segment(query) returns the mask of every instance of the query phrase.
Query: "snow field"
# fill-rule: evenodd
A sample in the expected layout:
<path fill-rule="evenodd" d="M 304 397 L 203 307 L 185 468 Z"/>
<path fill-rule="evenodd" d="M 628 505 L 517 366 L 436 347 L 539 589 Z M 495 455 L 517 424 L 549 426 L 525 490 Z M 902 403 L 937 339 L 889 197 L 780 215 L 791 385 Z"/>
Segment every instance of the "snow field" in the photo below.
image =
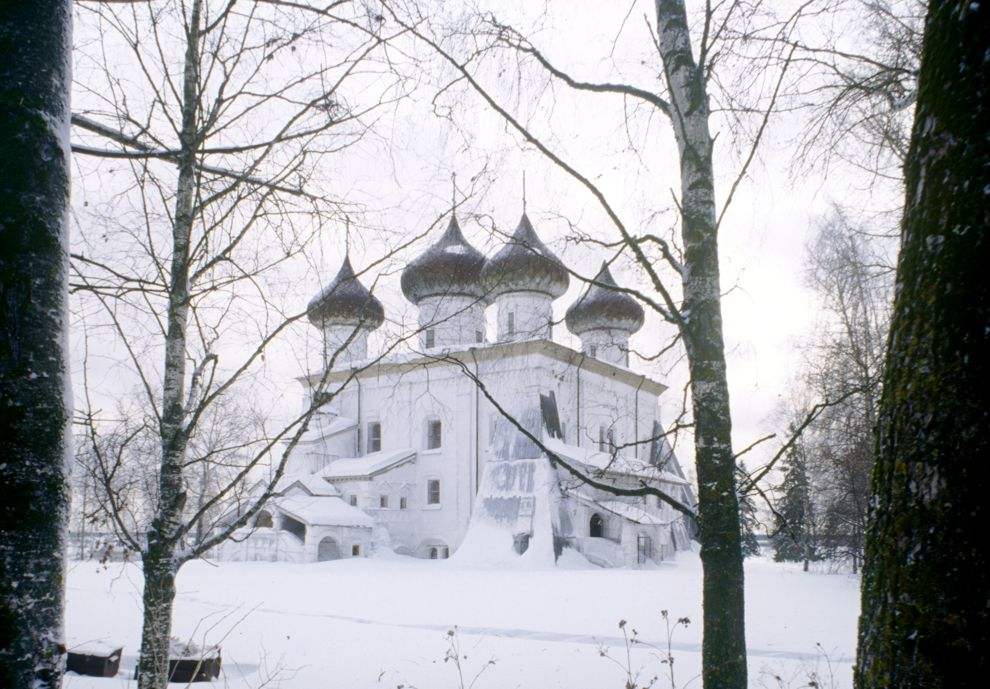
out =
<path fill-rule="evenodd" d="M 676 559 L 649 570 L 598 570 L 569 559 L 567 569 L 493 571 L 457 565 L 456 561 L 427 561 L 408 558 L 354 559 L 306 565 L 279 563 L 192 562 L 180 570 L 172 633 L 180 639 L 223 646 L 223 673 L 214 686 L 248 689 L 264 686 L 286 689 L 404 687 L 439 689 L 463 686 L 456 664 L 444 660 L 453 642 L 459 645 L 464 688 L 483 667 L 475 689 L 623 687 L 627 664 L 642 685 L 658 674 L 657 687 L 671 686 L 660 649 L 667 649 L 667 633 L 660 611 L 668 609 L 671 622 L 687 616 L 692 624 L 675 628 L 671 640 L 676 687 L 700 687 L 701 569 L 696 553 L 679 553 Z M 754 559 L 747 562 L 747 630 L 751 687 L 806 687 L 809 672 L 816 672 L 821 687 L 851 687 L 850 667 L 854 653 L 859 581 L 846 574 L 802 573 L 799 566 Z M 125 646 L 120 674 L 108 680 L 67 675 L 66 689 L 107 689 L 130 686 L 140 638 L 141 573 L 137 564 L 114 564 L 103 570 L 94 562 L 73 562 L 68 577 L 66 632 L 69 645 L 98 641 Z M 620 620 L 644 642 L 632 645 L 628 663 Z"/>

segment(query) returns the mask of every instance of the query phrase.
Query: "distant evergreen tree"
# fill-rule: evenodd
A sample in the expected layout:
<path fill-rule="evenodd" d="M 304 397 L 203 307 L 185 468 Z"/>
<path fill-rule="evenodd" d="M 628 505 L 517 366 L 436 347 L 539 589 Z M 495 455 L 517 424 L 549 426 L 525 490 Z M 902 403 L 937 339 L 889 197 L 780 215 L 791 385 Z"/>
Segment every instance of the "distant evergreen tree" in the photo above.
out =
<path fill-rule="evenodd" d="M 760 547 L 757 537 L 757 529 L 761 525 L 752 493 L 740 493 L 738 497 L 740 516 L 740 538 L 743 558 L 759 555 Z M 738 472 L 738 478 L 745 478 L 748 473 L 741 463 Z"/>
<path fill-rule="evenodd" d="M 807 571 L 809 560 L 818 559 L 815 537 L 814 511 L 811 500 L 811 493 L 806 460 L 803 447 L 797 443 L 786 456 L 782 469 L 784 476 L 781 488 L 782 494 L 775 517 L 775 530 L 771 540 L 773 547 L 775 561 L 803 561 Z"/>

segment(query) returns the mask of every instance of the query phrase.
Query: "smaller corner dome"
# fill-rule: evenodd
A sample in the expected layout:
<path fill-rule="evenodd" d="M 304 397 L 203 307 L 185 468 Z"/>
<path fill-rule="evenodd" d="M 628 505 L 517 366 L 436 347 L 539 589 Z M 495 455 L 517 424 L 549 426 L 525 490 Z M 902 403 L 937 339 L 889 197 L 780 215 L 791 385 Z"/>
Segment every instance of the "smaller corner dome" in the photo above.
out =
<path fill-rule="evenodd" d="M 565 315 L 565 322 L 568 329 L 577 336 L 595 329 L 610 329 L 624 331 L 632 334 L 641 328 L 644 322 L 644 311 L 638 302 L 627 294 L 620 291 L 609 269 L 607 262 L 603 262 L 601 269 L 588 289 L 574 304 L 569 307 Z"/>
<path fill-rule="evenodd" d="M 324 324 L 362 326 L 371 331 L 381 326 L 384 321 L 384 310 L 380 301 L 366 288 L 358 280 L 350 263 L 349 256 L 345 256 L 344 261 L 336 277 L 316 296 L 307 305 L 307 315 L 310 321 L 318 327 Z"/>
<path fill-rule="evenodd" d="M 482 271 L 482 283 L 491 299 L 508 292 L 527 291 L 544 293 L 555 299 L 565 294 L 569 284 L 569 273 L 558 258 L 539 239 L 528 216 L 524 213 L 514 233 L 505 246 L 489 260 Z"/>
<path fill-rule="evenodd" d="M 408 265 L 403 271 L 401 277 L 401 286 L 403 293 L 410 302 L 417 304 L 425 298 L 437 296 L 464 296 L 476 299 L 483 299 L 484 293 L 481 286 L 480 275 L 485 262 L 484 255 L 468 243 L 461 231 L 455 216 L 452 214 L 447 229 L 438 241 Z"/>

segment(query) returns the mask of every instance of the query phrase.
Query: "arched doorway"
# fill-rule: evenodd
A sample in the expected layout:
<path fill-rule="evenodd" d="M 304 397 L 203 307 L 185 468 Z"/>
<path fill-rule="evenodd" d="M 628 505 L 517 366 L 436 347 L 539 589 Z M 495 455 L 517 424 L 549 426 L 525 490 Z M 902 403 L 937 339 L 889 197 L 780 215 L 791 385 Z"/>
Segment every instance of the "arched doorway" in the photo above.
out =
<path fill-rule="evenodd" d="M 254 522 L 254 526 L 260 528 L 272 528 L 274 524 L 272 514 L 266 510 L 262 510 L 257 515 Z"/>
<path fill-rule="evenodd" d="M 604 522 L 602 518 L 599 514 L 595 513 L 591 517 L 589 525 L 589 537 L 598 538 L 604 537 Z"/>
<path fill-rule="evenodd" d="M 340 559 L 341 556 L 339 546 L 335 539 L 331 537 L 325 537 L 319 542 L 318 547 L 317 559 L 321 562 Z"/>

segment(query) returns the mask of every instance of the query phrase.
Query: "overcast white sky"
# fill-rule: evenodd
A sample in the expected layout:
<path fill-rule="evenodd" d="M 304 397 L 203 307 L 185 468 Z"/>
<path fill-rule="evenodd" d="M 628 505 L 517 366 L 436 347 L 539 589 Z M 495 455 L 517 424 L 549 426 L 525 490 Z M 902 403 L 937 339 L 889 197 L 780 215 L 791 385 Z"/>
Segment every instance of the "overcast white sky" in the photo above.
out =
<path fill-rule="evenodd" d="M 491 256 L 502 241 L 490 231 L 511 232 L 520 218 L 523 171 L 527 180 L 527 210 L 540 236 L 574 271 L 592 277 L 606 254 L 598 247 L 567 242 L 570 224 L 597 240 L 614 241 L 617 235 L 593 197 L 521 141 L 465 87 L 455 87 L 434 101 L 430 85 L 444 83 L 451 75 L 438 68 L 421 75 L 423 89 L 389 109 L 365 144 L 326 161 L 323 172 L 332 193 L 366 209 L 356 215 L 349 242 L 355 265 L 359 270 L 413 233 L 421 233 L 450 209 L 450 173 L 457 172 L 461 226 L 473 244 Z M 846 174 L 797 176 L 792 169 L 791 144 L 798 121 L 783 115 L 774 117 L 766 139 L 720 230 L 723 301 L 736 448 L 780 428 L 770 419 L 801 363 L 796 342 L 811 335 L 817 306 L 802 280 L 804 252 L 814 224 L 834 200 L 886 204 L 858 191 L 866 183 Z M 574 95 L 530 71 L 517 76 L 510 61 L 484 67 L 480 77 L 499 99 L 602 190 L 628 227 L 668 236 L 677 229 L 672 196 L 679 184 L 675 143 L 666 122 L 610 95 Z M 657 62 L 643 18 L 653 3 L 608 3 L 583 1 L 549 2 L 530 38 L 553 59 L 580 78 L 630 82 L 656 89 Z M 299 309 L 337 272 L 346 243 L 342 226 L 325 226 L 321 243 L 309 255 L 310 270 L 295 283 Z M 436 239 L 444 221 L 424 241 L 363 280 L 369 285 L 374 277 L 390 318 L 412 322 L 416 314 L 398 291 L 398 273 L 404 263 Z M 717 193 L 722 202 L 738 171 L 747 139 L 718 114 L 711 120 L 716 139 Z M 292 376 L 319 361 L 314 328 L 265 365 L 291 401 L 299 393 Z M 669 356 L 659 362 L 635 362 L 633 368 L 671 385 L 663 411 L 670 422 L 679 407 L 685 368 Z M 632 343 L 645 354 L 652 354 L 670 330 L 653 316 Z M 74 181 L 74 203 L 83 203 L 101 192 L 97 180 Z M 490 2 L 501 18 L 529 22 L 514 3 Z M 627 265 L 614 270 L 620 283 L 636 287 L 644 279 Z M 571 290 L 554 304 L 559 317 L 584 287 L 573 280 Z M 691 464 L 690 442 L 678 444 L 683 464 Z M 575 347 L 578 343 L 561 324 L 557 338 Z M 455 2 L 444 7 L 456 14 L 464 5 Z M 437 110 L 450 115 L 450 120 L 436 117 Z M 767 88 L 765 78 L 751 88 Z"/>

